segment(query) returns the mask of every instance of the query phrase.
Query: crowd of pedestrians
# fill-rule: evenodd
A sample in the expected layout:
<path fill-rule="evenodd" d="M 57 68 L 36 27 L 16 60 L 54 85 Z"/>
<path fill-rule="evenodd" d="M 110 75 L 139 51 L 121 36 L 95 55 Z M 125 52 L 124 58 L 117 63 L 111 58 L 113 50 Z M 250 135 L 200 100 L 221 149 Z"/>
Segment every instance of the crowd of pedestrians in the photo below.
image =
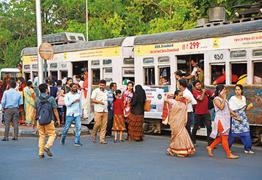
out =
<path fill-rule="evenodd" d="M 203 73 L 196 62 L 192 60 L 193 72 L 188 76 L 184 76 L 179 70 L 175 74 L 177 85 L 177 89 L 172 96 L 166 96 L 164 108 L 168 108 L 162 112 L 166 113 L 165 118 L 170 126 L 171 132 L 171 142 L 166 152 L 172 156 L 186 157 L 195 154 L 196 150 L 196 135 L 198 130 L 201 126 L 205 126 L 207 130 L 207 150 L 210 157 L 214 157 L 213 150 L 220 142 L 225 151 L 228 159 L 238 159 L 237 155 L 232 154 L 230 148 L 234 142 L 236 137 L 240 138 L 244 145 L 245 153 L 249 154 L 253 154 L 248 120 L 246 114 L 246 110 L 253 108 L 252 104 L 247 105 L 245 96 L 243 96 L 243 85 L 235 85 L 235 91 L 236 95 L 231 97 L 229 101 L 227 101 L 226 89 L 224 85 L 217 85 L 214 92 L 203 87 L 203 79 L 198 77 Z M 82 80 L 79 75 L 73 79 L 68 77 L 64 85 L 61 80 L 53 81 L 47 78 L 46 82 L 37 86 L 33 82 L 29 81 L 25 82 L 23 78 L 14 79 L 7 77 L 2 81 L 0 81 L 0 95 L 3 114 L 2 120 L 5 125 L 5 132 L 3 141 L 8 141 L 10 125 L 12 122 L 14 129 L 14 135 L 12 140 L 18 140 L 18 130 L 19 124 L 36 127 L 39 133 L 39 157 L 44 159 L 44 152 L 51 157 L 52 155 L 51 148 L 56 138 L 55 127 L 63 127 L 60 143 L 65 146 L 67 133 L 73 122 L 75 123 L 75 135 L 74 146 L 82 147 L 81 136 L 81 120 L 87 117 L 88 103 L 88 74 L 85 70 Z M 100 80 L 97 88 L 92 91 L 91 98 L 91 102 L 94 106 L 94 126 L 91 135 L 93 143 L 107 144 L 106 137 L 114 135 L 114 143 L 124 142 L 125 140 L 134 141 L 143 141 L 144 132 L 143 128 L 146 98 L 146 94 L 141 85 L 134 85 L 133 81 L 128 82 L 125 90 L 121 91 L 113 81 L 107 89 L 105 80 Z M 215 111 L 214 125 L 212 129 L 210 110 L 213 107 Z M 46 134 L 49 138 L 45 143 Z M 99 132 L 99 139 L 97 136 Z"/>

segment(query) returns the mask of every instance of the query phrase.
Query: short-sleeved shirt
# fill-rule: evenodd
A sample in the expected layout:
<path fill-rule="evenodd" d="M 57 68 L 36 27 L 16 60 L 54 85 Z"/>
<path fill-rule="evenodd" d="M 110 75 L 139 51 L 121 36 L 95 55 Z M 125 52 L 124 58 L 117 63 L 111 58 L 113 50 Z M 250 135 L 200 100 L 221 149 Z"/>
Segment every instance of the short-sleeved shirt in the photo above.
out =
<path fill-rule="evenodd" d="M 202 101 L 198 100 L 198 99 L 202 94 L 202 89 L 201 91 L 194 89 L 193 91 L 193 95 L 196 100 L 197 100 L 197 104 L 195 106 L 195 114 L 203 115 L 204 114 L 209 114 L 208 105 L 208 96 L 212 96 L 213 94 L 213 92 L 209 90 L 206 89 L 204 97 Z"/>
<path fill-rule="evenodd" d="M 95 89 L 92 93 L 91 98 L 92 99 L 99 101 L 101 101 L 105 104 L 101 105 L 103 104 L 94 104 L 94 111 L 97 112 L 108 112 L 108 95 L 107 90 L 101 91 L 100 88 Z"/>
<path fill-rule="evenodd" d="M 57 108 L 57 104 L 54 98 L 55 97 L 50 96 L 48 99 L 49 103 L 50 102 L 53 109 L 56 108 Z M 42 93 L 41 92 L 40 97 L 46 98 L 48 95 L 46 93 Z M 37 97 L 36 103 L 38 104 L 40 101 L 39 97 L 38 99 Z"/>
<path fill-rule="evenodd" d="M 192 102 L 188 103 L 187 108 L 187 112 L 193 112 L 193 105 L 197 104 L 197 102 L 194 97 L 192 93 L 187 89 L 189 88 L 186 88 L 183 92 L 183 97 L 184 97 Z"/>

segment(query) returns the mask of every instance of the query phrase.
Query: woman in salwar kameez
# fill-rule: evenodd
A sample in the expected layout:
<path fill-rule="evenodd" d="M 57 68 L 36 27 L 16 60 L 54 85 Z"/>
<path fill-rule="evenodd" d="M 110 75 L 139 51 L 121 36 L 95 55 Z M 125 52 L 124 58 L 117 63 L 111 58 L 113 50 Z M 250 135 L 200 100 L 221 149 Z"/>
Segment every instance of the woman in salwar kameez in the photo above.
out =
<path fill-rule="evenodd" d="M 239 121 L 234 118 L 231 119 L 231 128 L 229 136 L 229 146 L 231 147 L 234 142 L 236 137 L 239 137 L 244 145 L 244 152 L 247 154 L 255 154 L 252 150 L 252 142 L 250 133 L 249 122 L 246 114 L 246 110 L 250 110 L 253 106 L 253 104 L 252 103 L 247 106 L 246 99 L 244 95 L 243 97 L 243 86 L 239 84 L 238 83 L 235 87 L 235 91 L 236 95 L 231 97 L 229 100 L 229 106 L 234 112 L 238 114 L 241 120 L 242 121 Z"/>
<path fill-rule="evenodd" d="M 36 96 L 33 88 L 32 87 L 32 82 L 28 80 L 27 85 L 24 89 L 24 103 L 25 113 L 26 117 L 25 117 L 27 125 L 31 125 L 35 126 L 36 124 L 36 119 L 35 121 L 36 113 L 36 108 L 35 104 Z"/>
<path fill-rule="evenodd" d="M 228 141 L 228 136 L 230 128 L 230 114 L 236 118 L 238 119 L 239 118 L 234 112 L 230 110 L 228 103 L 226 99 L 226 90 L 224 86 L 220 84 L 216 86 L 215 96 L 214 101 L 215 117 L 214 122 L 214 126 L 210 135 L 211 138 L 215 139 L 210 146 L 207 147 L 208 154 L 211 158 L 212 157 L 214 156 L 212 150 L 220 143 L 221 143 L 223 148 L 226 153 L 228 159 L 237 159 L 239 156 L 232 154 L 229 148 Z"/>
<path fill-rule="evenodd" d="M 185 157 L 192 155 L 195 153 L 195 149 L 190 137 L 185 126 L 186 126 L 187 120 L 187 106 L 185 101 L 187 101 L 183 99 L 183 94 L 181 91 L 177 90 L 174 95 L 174 99 L 165 100 L 169 103 L 169 109 L 168 122 L 170 126 L 171 130 L 171 142 L 168 149 L 167 148 L 167 153 L 172 156 Z"/>

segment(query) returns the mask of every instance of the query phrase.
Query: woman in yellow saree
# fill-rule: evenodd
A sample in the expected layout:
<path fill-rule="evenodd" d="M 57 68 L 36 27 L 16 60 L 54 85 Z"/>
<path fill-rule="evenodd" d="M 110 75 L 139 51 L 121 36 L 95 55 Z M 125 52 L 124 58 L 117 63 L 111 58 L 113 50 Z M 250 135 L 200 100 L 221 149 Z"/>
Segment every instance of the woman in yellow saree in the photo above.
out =
<path fill-rule="evenodd" d="M 28 125 L 33 125 L 33 128 L 36 124 L 36 119 L 35 121 L 36 111 L 36 105 L 35 107 L 36 96 L 34 90 L 32 86 L 32 82 L 28 80 L 27 85 L 24 89 L 24 105 L 25 113 L 26 117 L 25 117 L 27 126 Z"/>
<path fill-rule="evenodd" d="M 177 90 L 176 92 L 175 90 L 174 98 L 176 99 L 169 99 L 167 100 L 169 104 L 169 111 L 168 122 L 170 126 L 171 130 L 171 142 L 168 149 L 167 150 L 168 155 L 182 157 L 186 157 L 194 154 L 195 152 L 195 148 L 185 127 L 187 122 L 187 108 L 186 101 L 183 97 L 183 93 L 181 91 Z"/>

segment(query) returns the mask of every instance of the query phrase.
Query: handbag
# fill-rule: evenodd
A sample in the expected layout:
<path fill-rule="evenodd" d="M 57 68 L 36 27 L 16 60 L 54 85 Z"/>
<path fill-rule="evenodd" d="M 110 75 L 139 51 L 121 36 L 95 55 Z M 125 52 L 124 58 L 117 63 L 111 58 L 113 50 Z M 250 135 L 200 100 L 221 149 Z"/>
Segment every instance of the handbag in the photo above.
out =
<path fill-rule="evenodd" d="M 144 111 L 150 111 L 151 109 L 151 100 L 146 100 L 144 104 Z"/>

